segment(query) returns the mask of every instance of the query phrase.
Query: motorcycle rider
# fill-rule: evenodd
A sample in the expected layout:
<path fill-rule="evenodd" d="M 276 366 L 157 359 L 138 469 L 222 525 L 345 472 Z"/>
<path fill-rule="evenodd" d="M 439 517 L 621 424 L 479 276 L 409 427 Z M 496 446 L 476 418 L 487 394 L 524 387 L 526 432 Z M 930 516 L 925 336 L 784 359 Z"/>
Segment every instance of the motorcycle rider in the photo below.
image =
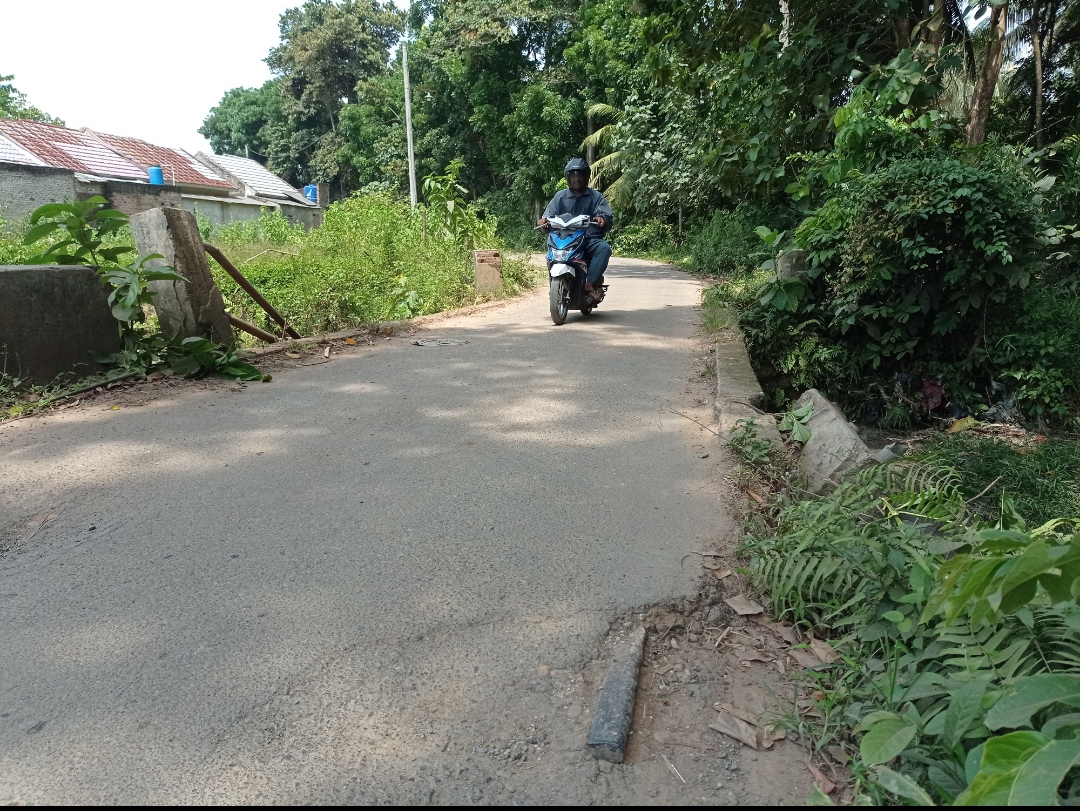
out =
<path fill-rule="evenodd" d="M 610 205 L 599 191 L 588 186 L 591 173 L 590 165 L 582 158 L 572 158 L 563 170 L 569 188 L 557 192 L 537 224 L 546 231 L 550 229 L 548 218 L 561 217 L 565 219 L 584 214 L 590 216 L 592 220 L 585 238 L 583 251 L 589 267 L 584 288 L 589 299 L 598 300 L 603 296 L 597 289 L 603 282 L 603 277 L 612 253 L 610 245 L 603 238 L 613 225 L 613 214 Z"/>

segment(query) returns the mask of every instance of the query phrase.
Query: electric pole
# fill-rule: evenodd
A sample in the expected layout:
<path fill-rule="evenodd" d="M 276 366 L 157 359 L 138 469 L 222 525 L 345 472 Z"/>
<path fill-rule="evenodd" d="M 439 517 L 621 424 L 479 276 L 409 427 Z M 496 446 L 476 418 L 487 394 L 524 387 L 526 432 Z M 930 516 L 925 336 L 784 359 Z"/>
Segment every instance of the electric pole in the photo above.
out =
<path fill-rule="evenodd" d="M 407 43 L 402 42 L 402 54 L 406 120 L 408 161 L 411 205 L 414 209 L 418 203 L 417 192 L 413 136 L 411 102 L 411 91 L 408 66 Z"/>

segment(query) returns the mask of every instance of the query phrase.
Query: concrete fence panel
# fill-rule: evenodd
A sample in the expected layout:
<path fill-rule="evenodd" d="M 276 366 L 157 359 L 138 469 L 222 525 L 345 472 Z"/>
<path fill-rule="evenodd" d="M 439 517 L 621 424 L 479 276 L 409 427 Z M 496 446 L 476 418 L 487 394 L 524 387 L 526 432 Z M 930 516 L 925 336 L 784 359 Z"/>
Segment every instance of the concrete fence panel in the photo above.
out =
<path fill-rule="evenodd" d="M 118 323 L 112 315 L 107 302 L 108 292 L 93 269 L 81 266 L 32 265 L 28 266 L 0 266 L 0 368 L 5 368 L 8 374 L 38 383 L 47 383 L 64 373 L 72 373 L 75 378 L 102 371 L 89 354 L 90 350 L 117 352 L 120 348 Z"/>

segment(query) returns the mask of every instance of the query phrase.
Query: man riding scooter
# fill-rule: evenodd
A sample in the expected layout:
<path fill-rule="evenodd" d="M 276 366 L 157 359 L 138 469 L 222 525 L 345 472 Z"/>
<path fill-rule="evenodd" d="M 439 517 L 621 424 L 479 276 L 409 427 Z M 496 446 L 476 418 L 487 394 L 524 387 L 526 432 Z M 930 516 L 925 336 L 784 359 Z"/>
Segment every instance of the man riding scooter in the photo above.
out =
<path fill-rule="evenodd" d="M 584 254 L 588 264 L 588 272 L 584 290 L 590 301 L 597 302 L 603 298 L 602 287 L 604 274 L 611 256 L 611 247 L 603 238 L 613 225 L 612 209 L 602 194 L 597 190 L 588 186 L 591 170 L 589 164 L 581 158 L 573 158 L 563 169 L 569 188 L 557 192 L 538 222 L 538 226 L 545 230 L 549 230 L 548 219 L 552 217 L 568 218 L 587 214 L 592 220 L 584 247 Z"/>

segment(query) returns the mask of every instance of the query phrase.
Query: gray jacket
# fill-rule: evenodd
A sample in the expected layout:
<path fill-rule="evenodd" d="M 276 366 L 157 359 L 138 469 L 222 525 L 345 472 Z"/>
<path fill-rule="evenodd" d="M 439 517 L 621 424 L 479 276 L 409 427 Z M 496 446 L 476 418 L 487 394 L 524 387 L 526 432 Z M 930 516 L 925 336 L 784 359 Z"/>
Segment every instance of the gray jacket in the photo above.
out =
<path fill-rule="evenodd" d="M 590 236 L 598 236 L 602 237 L 611 229 L 613 222 L 613 213 L 609 204 L 599 191 L 588 186 L 581 195 L 574 195 L 570 188 L 558 191 L 545 211 L 543 216 L 546 220 L 554 217 L 566 218 L 585 214 L 591 217 L 602 216 L 605 220 L 605 226 L 601 229 L 594 225 L 590 225 L 588 232 Z"/>

